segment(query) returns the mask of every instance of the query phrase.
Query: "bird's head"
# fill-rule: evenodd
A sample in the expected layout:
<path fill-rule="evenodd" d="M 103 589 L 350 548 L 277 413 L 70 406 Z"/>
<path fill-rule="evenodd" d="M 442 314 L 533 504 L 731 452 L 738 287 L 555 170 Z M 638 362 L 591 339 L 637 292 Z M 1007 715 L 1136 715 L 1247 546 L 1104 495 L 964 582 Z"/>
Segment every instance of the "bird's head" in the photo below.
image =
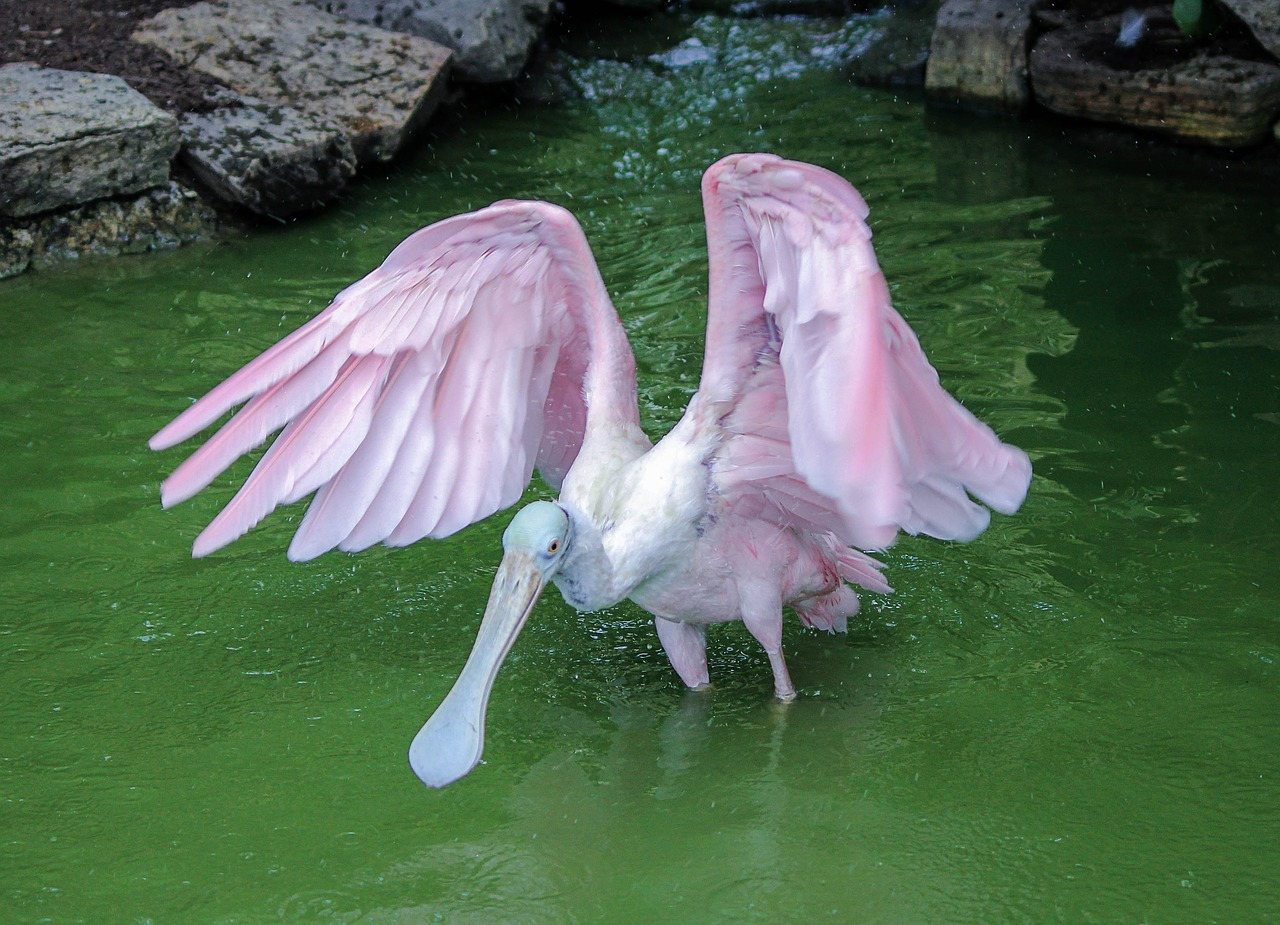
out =
<path fill-rule="evenodd" d="M 549 501 L 534 501 L 517 513 L 503 534 L 503 554 L 472 652 L 452 689 L 414 739 L 408 755 L 412 769 L 428 786 L 441 787 L 466 775 L 478 763 L 483 750 L 484 725 L 487 703 L 497 672 L 526 621 L 548 580 L 559 570 L 572 539 L 572 523 L 564 509 Z"/>
<path fill-rule="evenodd" d="M 540 573 L 544 583 L 557 571 L 572 538 L 572 524 L 565 510 L 557 504 L 546 501 L 534 501 L 519 511 L 512 520 L 503 535 L 504 563 L 512 556 L 527 557 L 533 568 Z"/>

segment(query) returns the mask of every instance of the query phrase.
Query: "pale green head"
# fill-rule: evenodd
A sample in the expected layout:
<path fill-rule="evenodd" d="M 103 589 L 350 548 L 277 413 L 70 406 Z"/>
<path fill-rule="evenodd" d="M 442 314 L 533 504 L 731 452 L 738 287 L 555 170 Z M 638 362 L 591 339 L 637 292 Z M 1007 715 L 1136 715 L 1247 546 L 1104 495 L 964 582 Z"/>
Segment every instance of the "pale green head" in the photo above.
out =
<path fill-rule="evenodd" d="M 546 501 L 534 501 L 519 511 L 512 520 L 503 535 L 503 546 L 505 554 L 517 551 L 525 552 L 533 558 L 545 575 L 555 570 L 565 553 L 571 538 L 571 524 L 567 514 L 559 505 Z"/>

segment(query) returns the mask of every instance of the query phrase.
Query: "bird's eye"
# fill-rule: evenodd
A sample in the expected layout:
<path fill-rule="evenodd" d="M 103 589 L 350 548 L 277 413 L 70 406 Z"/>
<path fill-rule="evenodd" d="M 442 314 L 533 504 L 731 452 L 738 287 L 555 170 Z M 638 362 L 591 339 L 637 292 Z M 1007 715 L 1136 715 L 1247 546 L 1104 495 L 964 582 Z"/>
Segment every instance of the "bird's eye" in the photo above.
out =
<path fill-rule="evenodd" d="M 559 539 L 553 539 L 550 543 L 547 548 L 548 553 L 553 554 L 557 553 L 560 547 L 560 543 Z"/>

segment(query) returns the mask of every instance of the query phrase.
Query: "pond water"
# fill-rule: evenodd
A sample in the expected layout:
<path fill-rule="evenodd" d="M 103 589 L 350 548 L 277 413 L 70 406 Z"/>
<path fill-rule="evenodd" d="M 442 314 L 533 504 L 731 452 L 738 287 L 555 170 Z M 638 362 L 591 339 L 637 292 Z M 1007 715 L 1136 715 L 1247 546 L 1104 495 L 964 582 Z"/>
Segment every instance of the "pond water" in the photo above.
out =
<path fill-rule="evenodd" d="M 849 86 L 838 65 L 879 21 L 736 20 L 680 15 L 644 29 L 622 20 L 567 36 L 563 75 L 578 94 L 563 106 L 478 107 L 442 125 L 425 148 L 321 216 L 225 243 L 150 257 L 85 263 L 0 283 L 0 562 L 0 922 L 612 922 L 831 921 L 864 923 L 1257 922 L 1280 920 L 1280 605 L 1277 462 L 1280 445 L 1280 197 L 1275 186 L 1173 155 L 1155 168 L 1142 144 L 1123 156 L 1082 146 L 1054 123 L 978 120 L 927 110 L 916 96 Z M 408 741 L 449 687 L 469 650 L 496 562 L 504 514 L 445 541 L 290 564 L 283 552 L 302 510 L 279 511 L 261 528 L 211 559 L 191 561 L 188 546 L 249 469 L 243 463 L 193 502 L 162 512 L 157 487 L 182 454 L 147 452 L 145 439 L 192 399 L 315 312 L 421 224 L 504 197 L 546 197 L 580 217 L 638 353 L 645 422 L 656 435 L 677 419 L 700 370 L 706 270 L 697 182 L 707 164 L 735 150 L 768 150 L 834 168 L 864 192 L 892 293 L 952 391 L 1033 459 L 1037 473 L 1025 508 L 968 546 L 905 537 L 885 555 L 896 595 L 868 596 L 847 637 L 814 633 L 789 620 L 785 643 L 801 699 L 785 709 L 772 703 L 768 660 L 738 624 L 711 633 L 712 694 L 686 694 L 665 660 L 647 617 L 630 604 L 584 618 L 549 593 L 498 678 L 484 766 L 443 792 L 423 789 L 404 762 Z"/>

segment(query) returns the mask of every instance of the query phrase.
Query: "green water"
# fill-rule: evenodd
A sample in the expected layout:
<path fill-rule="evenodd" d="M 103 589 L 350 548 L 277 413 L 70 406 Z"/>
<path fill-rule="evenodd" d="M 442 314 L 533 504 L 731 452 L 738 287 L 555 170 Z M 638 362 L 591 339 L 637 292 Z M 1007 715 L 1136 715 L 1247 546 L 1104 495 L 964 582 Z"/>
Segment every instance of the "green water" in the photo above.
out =
<path fill-rule="evenodd" d="M 443 125 L 427 147 L 323 216 L 215 246 L 68 267 L 0 283 L 0 729 L 0 923 L 463 922 L 1244 923 L 1280 921 L 1280 600 L 1276 491 L 1280 425 L 1280 191 L 1176 156 L 1153 167 L 1142 145 L 1123 157 L 1080 146 L 1052 123 L 975 120 L 928 111 L 916 98 L 849 86 L 831 65 L 872 26 L 680 17 L 651 34 L 628 25 L 570 36 L 566 75 L 581 95 L 562 107 L 477 108 Z M 773 706 L 768 660 L 738 625 L 711 634 L 712 694 L 684 693 L 637 608 L 580 618 L 549 593 L 506 664 L 492 704 L 485 766 L 441 793 L 423 789 L 404 762 L 409 740 L 448 688 L 469 649 L 495 563 L 504 515 L 445 541 L 290 565 L 283 550 L 302 511 L 293 507 L 216 557 L 192 562 L 188 547 L 248 466 L 173 512 L 159 509 L 158 484 L 181 454 L 149 454 L 144 440 L 189 401 L 317 310 L 418 225 L 504 196 L 548 197 L 579 215 L 638 352 L 644 416 L 656 434 L 674 422 L 698 376 L 705 283 L 698 176 L 721 153 L 765 149 L 835 168 L 864 192 L 893 294 L 952 390 L 1033 458 L 1037 475 L 1025 508 L 967 547 L 906 538 L 886 554 L 896 595 L 868 597 L 847 638 L 813 634 L 791 620 L 785 640 L 800 701 Z"/>

